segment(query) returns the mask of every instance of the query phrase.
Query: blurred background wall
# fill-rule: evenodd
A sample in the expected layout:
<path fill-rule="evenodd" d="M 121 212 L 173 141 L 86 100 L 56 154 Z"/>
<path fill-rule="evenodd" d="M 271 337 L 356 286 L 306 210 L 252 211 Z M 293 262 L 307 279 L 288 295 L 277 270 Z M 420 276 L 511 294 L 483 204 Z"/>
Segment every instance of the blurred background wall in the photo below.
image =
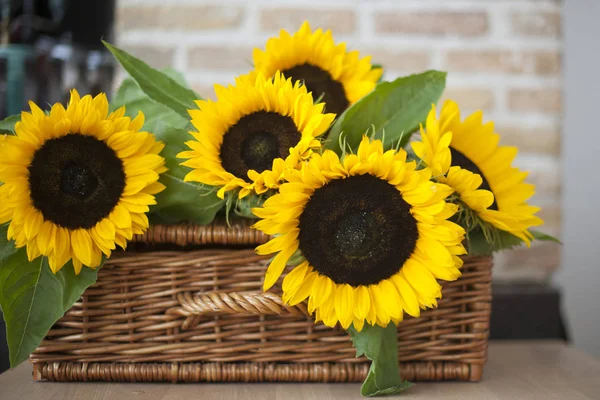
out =
<path fill-rule="evenodd" d="M 232 83 L 235 75 L 250 70 L 253 47 L 263 47 L 269 37 L 277 34 L 280 27 L 294 32 L 306 18 L 314 28 L 332 29 L 336 41 L 345 41 L 349 48 L 358 49 L 386 67 L 386 79 L 430 69 L 449 71 L 445 97 L 457 100 L 465 114 L 481 108 L 487 120 L 494 120 L 503 144 L 520 146 L 517 166 L 531 172 L 529 181 L 537 185 L 537 193 L 532 202 L 544 208 L 541 215 L 546 220 L 545 232 L 559 235 L 561 220 L 561 186 L 560 153 L 562 88 L 561 61 L 562 49 L 561 2 L 554 0 L 332 0 L 325 1 L 307 0 L 274 1 L 268 0 L 117 0 L 115 39 L 119 45 L 158 68 L 171 66 L 185 73 L 187 79 L 202 96 L 214 98 L 212 85 Z M 493 278 L 497 281 L 548 281 L 560 262 L 560 246 L 546 243 L 498 254 Z"/>
<path fill-rule="evenodd" d="M 563 306 L 571 331 L 572 339 L 578 347 L 600 358 L 600 309 L 597 305 L 599 297 L 598 284 L 600 280 L 600 214 L 597 200 L 600 196 L 599 177 L 597 171 L 600 137 L 595 128 L 589 128 L 590 121 L 597 113 L 597 105 L 600 101 L 600 83 L 597 78 L 600 67 L 600 53 L 589 50 L 598 48 L 597 40 L 600 36 L 600 2 L 596 0 L 567 0 L 564 9 L 566 55 L 565 60 L 565 121 L 562 138 L 563 180 L 564 184 L 563 209 L 563 227 L 562 234 L 564 245 L 560 270 L 554 279 L 564 293 Z"/>

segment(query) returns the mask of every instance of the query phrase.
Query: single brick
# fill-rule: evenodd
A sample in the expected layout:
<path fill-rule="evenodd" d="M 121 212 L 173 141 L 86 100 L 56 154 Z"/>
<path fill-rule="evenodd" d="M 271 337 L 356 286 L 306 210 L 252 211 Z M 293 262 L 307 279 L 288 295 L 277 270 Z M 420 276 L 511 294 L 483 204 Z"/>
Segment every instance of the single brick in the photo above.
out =
<path fill-rule="evenodd" d="M 511 15 L 511 25 L 513 33 L 520 36 L 533 37 L 552 37 L 557 38 L 561 36 L 562 27 L 561 26 L 561 14 L 557 12 L 539 12 L 513 12 Z"/>
<path fill-rule="evenodd" d="M 357 24 L 356 14 L 353 10 L 343 9 L 283 8 L 270 8 L 261 10 L 260 15 L 260 27 L 263 32 L 277 32 L 281 29 L 285 29 L 289 32 L 292 33 L 299 29 L 302 24 L 305 20 L 309 21 L 313 30 L 318 28 L 327 29 L 331 29 L 334 35 L 349 34 L 355 32 Z"/>
<path fill-rule="evenodd" d="M 489 29 L 489 25 L 488 16 L 486 12 L 441 11 L 437 12 L 415 11 L 397 12 L 388 12 L 381 11 L 374 14 L 374 25 L 377 33 L 392 34 L 434 36 L 480 36 L 486 34 Z"/>
<path fill-rule="evenodd" d="M 188 49 L 188 64 L 190 68 L 222 70 L 228 70 L 237 71 L 241 73 L 246 72 L 252 69 L 252 49 L 245 47 L 218 45 L 212 45 L 208 46 L 196 46 Z"/>
<path fill-rule="evenodd" d="M 559 52 L 555 51 L 522 51 L 524 52 L 505 50 L 453 50 L 446 53 L 445 64 L 446 69 L 450 72 L 461 72 L 476 73 L 480 72 L 491 73 L 526 74 L 549 75 L 556 75 L 560 72 L 561 66 L 561 57 Z"/>
<path fill-rule="evenodd" d="M 425 51 L 398 50 L 378 48 L 372 49 L 368 48 L 364 50 L 361 49 L 361 57 L 367 56 L 371 56 L 371 62 L 375 64 L 381 64 L 385 70 L 400 72 L 405 74 L 416 73 L 420 73 L 428 69 L 430 64 L 430 53 Z"/>
<path fill-rule="evenodd" d="M 121 31 L 140 29 L 165 30 L 180 30 L 184 31 L 237 28 L 241 24 L 244 14 L 243 8 L 234 6 L 208 5 L 169 5 L 153 5 L 149 6 L 139 5 L 127 6 L 125 5 L 117 8 L 117 28 Z"/>
<path fill-rule="evenodd" d="M 512 89 L 508 91 L 507 99 L 508 103 L 508 108 L 513 111 L 522 112 L 529 112 L 542 113 L 558 115 L 562 112 L 562 98 L 560 89 Z"/>
<path fill-rule="evenodd" d="M 439 103 L 441 106 L 446 99 L 455 100 L 459 105 L 464 114 L 466 112 L 470 112 L 476 110 L 491 111 L 495 105 L 495 98 L 493 93 L 491 90 L 484 88 L 451 88 L 446 89 Z"/>

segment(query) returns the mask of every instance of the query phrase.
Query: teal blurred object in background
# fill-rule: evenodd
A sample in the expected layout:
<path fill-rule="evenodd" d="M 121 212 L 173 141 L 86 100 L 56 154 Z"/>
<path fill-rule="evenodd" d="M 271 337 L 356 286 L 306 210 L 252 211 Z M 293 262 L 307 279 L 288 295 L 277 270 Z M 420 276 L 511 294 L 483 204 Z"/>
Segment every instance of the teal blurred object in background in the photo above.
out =
<path fill-rule="evenodd" d="M 33 47 L 25 45 L 14 44 L 0 47 L 0 58 L 3 71 L 3 77 L 7 80 L 2 82 L 2 97 L 0 104 L 5 115 L 12 115 L 21 112 L 26 103 L 26 75 L 27 65 L 30 65 L 34 55 Z"/>
<path fill-rule="evenodd" d="M 101 37 L 111 41 L 115 4 L 115 0 L 1 0 L 0 5 L 0 119 L 28 109 L 27 101 L 31 100 L 39 104 L 51 104 L 57 102 L 67 102 L 70 88 L 75 88 L 81 92 L 93 94 L 110 91 L 114 72 L 114 63 L 112 58 L 100 42 Z"/>

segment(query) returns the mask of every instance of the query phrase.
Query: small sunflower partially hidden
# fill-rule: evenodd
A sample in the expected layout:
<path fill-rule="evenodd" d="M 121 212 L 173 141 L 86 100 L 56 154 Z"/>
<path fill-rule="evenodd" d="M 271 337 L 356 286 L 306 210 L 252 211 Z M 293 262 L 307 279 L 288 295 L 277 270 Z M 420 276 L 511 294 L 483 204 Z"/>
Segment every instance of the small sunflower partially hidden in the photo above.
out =
<path fill-rule="evenodd" d="M 253 192 L 259 194 L 279 187 L 284 171 L 289 168 L 295 168 L 310 155 L 312 149 L 320 147 L 319 138 L 329 127 L 336 115 L 323 113 L 324 104 L 314 104 L 312 96 L 300 82 L 293 83 L 291 79 L 285 79 L 279 72 L 271 79 L 258 75 L 255 80 L 245 76 L 236 79 L 236 85 L 226 88 L 215 84 L 217 101 L 206 100 L 196 101 L 200 110 L 189 110 L 196 131 L 191 133 L 196 140 L 185 143 L 192 149 L 180 153 L 177 157 L 190 159 L 181 164 L 194 169 L 186 175 L 185 180 L 198 182 L 219 188 L 218 197 L 224 198 L 225 192 L 240 189 L 238 197 L 242 198 Z"/>
<path fill-rule="evenodd" d="M 322 100 L 326 105 L 326 111 L 340 115 L 348 106 L 353 104 L 374 89 L 383 72 L 381 68 L 373 68 L 369 57 L 359 58 L 359 51 L 347 51 L 345 43 L 335 44 L 330 30 L 323 32 L 320 28 L 313 32 L 308 22 L 304 22 L 300 29 L 292 36 L 286 31 L 282 29 L 279 37 L 269 39 L 266 45 L 266 50 L 255 49 L 253 55 L 255 71 L 269 77 L 280 71 L 287 77 L 297 81 L 302 81 L 316 99 L 322 96 Z"/>
<path fill-rule="evenodd" d="M 30 103 L 31 113 L 23 112 L 15 128 L 16 135 L 6 135 L 0 143 L 0 223 L 10 222 L 7 239 L 14 239 L 17 247 L 26 246 L 30 262 L 41 255 L 47 256 L 51 270 L 56 274 L 71 258 L 76 274 L 80 272 L 83 265 L 93 268 L 100 265 L 103 252 L 108 258 L 117 245 L 124 249 L 134 234 L 142 234 L 149 226 L 146 213 L 155 201 L 154 195 L 165 188 L 158 180 L 160 173 L 165 171 L 164 160 L 159 154 L 164 146 L 152 134 L 141 131 L 145 118 L 141 113 L 133 120 L 124 116 L 125 109 L 121 108 L 109 115 L 107 98 L 103 93 L 93 98 L 89 95 L 82 97 L 73 89 L 67 109 L 56 103 L 47 115 L 34 103 Z"/>
<path fill-rule="evenodd" d="M 426 129 L 421 128 L 422 142 L 412 142 L 413 151 L 433 172 L 438 181 L 446 184 L 454 189 L 462 202 L 484 221 L 501 230 L 506 231 L 519 238 L 529 245 L 532 236 L 528 229 L 543 224 L 543 220 L 535 215 L 539 208 L 527 204 L 527 200 L 535 193 L 535 185 L 523 183 L 528 174 L 510 166 L 517 153 L 517 147 L 498 146 L 499 135 L 494 134 L 494 122 L 482 123 L 482 112 L 476 112 L 462 121 L 458 105 L 452 101 L 445 101 L 438 120 L 435 106 L 431 109 L 426 122 Z"/>
<path fill-rule="evenodd" d="M 265 291 L 274 285 L 292 256 L 299 250 L 306 260 L 295 267 L 283 280 L 283 300 L 292 306 L 308 299 L 308 312 L 316 312 L 316 320 L 332 328 L 339 321 L 346 330 L 352 323 L 357 331 L 361 331 L 365 323 L 385 327 L 392 321 L 397 324 L 403 319 L 404 312 L 418 318 L 421 308 L 436 307 L 442 289 L 436 279 L 453 281 L 459 277 L 462 261 L 458 256 L 466 253 L 462 243 L 465 231 L 461 227 L 447 220 L 458 208 L 444 200 L 453 190 L 448 186 L 430 181 L 430 169 L 416 170 L 416 162 L 406 162 L 407 153 L 403 150 L 384 152 L 381 140 L 371 141 L 364 137 L 356 154 L 346 155 L 342 161 L 333 151 L 316 154 L 298 170 L 288 172 L 279 193 L 266 200 L 262 208 L 252 210 L 261 220 L 253 226 L 267 234 L 278 236 L 256 249 L 259 254 L 277 253 L 267 269 L 264 284 Z"/>

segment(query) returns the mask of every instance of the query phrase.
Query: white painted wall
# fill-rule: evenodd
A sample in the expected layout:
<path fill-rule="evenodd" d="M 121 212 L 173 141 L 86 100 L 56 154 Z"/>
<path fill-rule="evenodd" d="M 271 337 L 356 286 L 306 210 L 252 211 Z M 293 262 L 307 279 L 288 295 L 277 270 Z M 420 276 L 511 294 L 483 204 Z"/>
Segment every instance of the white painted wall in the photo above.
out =
<path fill-rule="evenodd" d="M 563 131 L 563 232 L 564 248 L 562 254 L 562 268 L 554 281 L 564 289 L 563 309 L 569 331 L 576 347 L 600 358 L 600 144 L 600 129 L 597 122 L 600 100 L 600 0 L 565 0 L 564 10 L 565 44 L 565 122 Z"/>

